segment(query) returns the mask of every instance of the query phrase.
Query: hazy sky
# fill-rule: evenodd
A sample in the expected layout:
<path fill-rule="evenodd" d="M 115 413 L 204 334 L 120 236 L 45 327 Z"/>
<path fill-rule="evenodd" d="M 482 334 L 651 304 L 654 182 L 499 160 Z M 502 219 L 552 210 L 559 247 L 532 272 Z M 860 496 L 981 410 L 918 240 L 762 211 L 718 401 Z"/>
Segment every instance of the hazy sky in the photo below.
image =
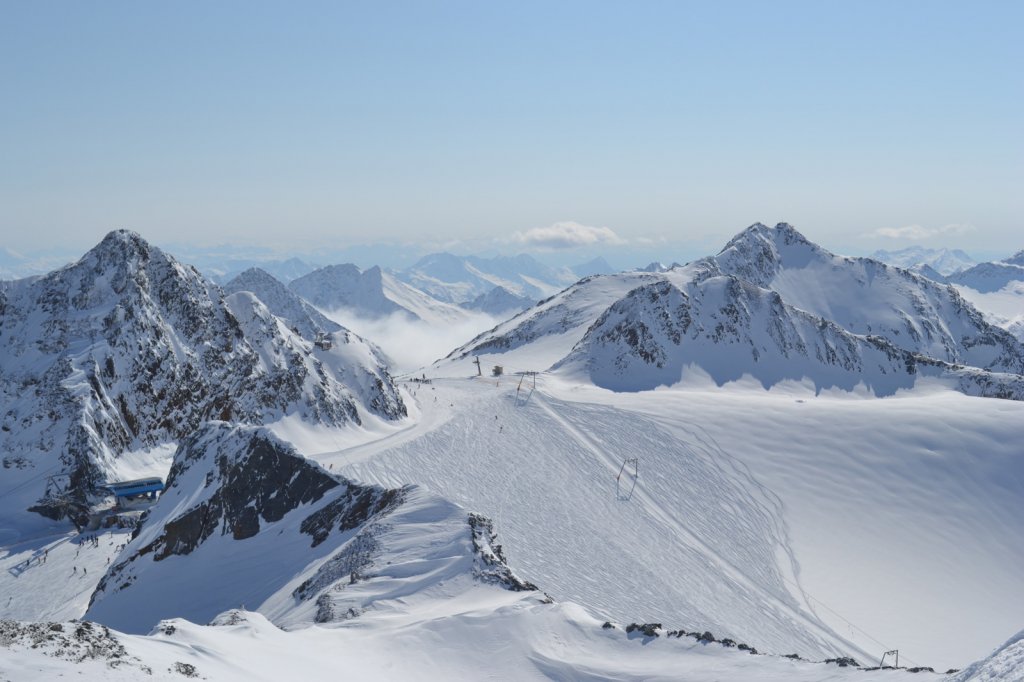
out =
<path fill-rule="evenodd" d="M 26 251 L 57 245 L 86 249 L 111 228 L 130 227 L 157 243 L 246 244 L 296 251 L 384 241 L 424 243 L 424 249 L 519 251 L 549 249 L 663 252 L 666 261 L 685 249 L 708 253 L 749 223 L 787 221 L 831 249 L 854 254 L 918 243 L 1004 253 L 1024 248 L 1024 54 L 1022 2 L 612 2 L 264 3 L 248 1 L 211 3 L 5 2 L 0 23 L 0 219 L 4 247 Z"/>

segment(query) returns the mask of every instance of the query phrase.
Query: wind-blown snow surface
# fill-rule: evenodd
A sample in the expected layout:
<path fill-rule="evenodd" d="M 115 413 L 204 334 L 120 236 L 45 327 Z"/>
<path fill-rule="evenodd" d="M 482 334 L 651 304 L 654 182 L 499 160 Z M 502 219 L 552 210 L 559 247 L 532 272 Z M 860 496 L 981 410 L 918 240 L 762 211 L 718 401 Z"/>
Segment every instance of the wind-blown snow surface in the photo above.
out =
<path fill-rule="evenodd" d="M 163 614 L 164 618 L 147 638 L 127 636 L 90 624 L 0 622 L 0 647 L 6 651 L 0 670 L 26 680 L 67 673 L 89 674 L 93 679 L 129 679 L 139 674 L 202 676 L 212 679 L 320 678 L 337 675 L 337 669 L 387 679 L 478 679 L 486 670 L 504 679 L 672 679 L 683 670 L 689 679 L 852 679 L 852 671 L 825 664 L 755 656 L 748 650 L 669 633 L 669 628 L 651 625 L 648 634 L 624 632 L 571 604 L 558 604 L 510 571 L 488 520 L 413 486 L 396 489 L 357 485 L 317 467 L 264 429 L 213 423 L 179 448 L 165 494 L 101 581 L 87 616 L 105 625 L 142 634 Z M 257 604 L 260 614 L 227 607 L 241 603 Z M 857 680 L 884 679 L 878 673 Z M 166 618 L 174 613 L 194 621 Z"/>
<path fill-rule="evenodd" d="M 492 517 L 508 545 L 511 562 L 556 598 L 576 601 L 604 616 L 712 629 L 771 651 L 820 656 L 847 640 L 877 656 L 886 648 L 899 648 L 908 660 L 945 670 L 978 658 L 1018 623 L 1024 608 L 1024 546 L 1008 539 L 1021 537 L 1024 514 L 1024 406 L 1020 402 L 972 398 L 944 390 L 917 390 L 885 399 L 829 392 L 818 395 L 800 386 L 768 392 L 743 386 L 619 394 L 543 379 L 537 392 L 516 402 L 516 377 L 496 385 L 485 380 L 435 381 L 416 390 L 423 407 L 449 416 L 422 434 L 408 433 L 322 459 L 358 479 L 383 483 L 416 482 Z M 627 457 L 640 458 L 638 491 L 628 503 L 615 499 L 615 477 Z"/>

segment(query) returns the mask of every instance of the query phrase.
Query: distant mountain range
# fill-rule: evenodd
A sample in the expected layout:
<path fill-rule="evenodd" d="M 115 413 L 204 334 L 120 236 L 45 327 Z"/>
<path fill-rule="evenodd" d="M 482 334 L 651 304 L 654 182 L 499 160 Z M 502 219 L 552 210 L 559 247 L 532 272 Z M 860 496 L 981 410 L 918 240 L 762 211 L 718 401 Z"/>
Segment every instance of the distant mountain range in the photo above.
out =
<path fill-rule="evenodd" d="M 498 287 L 520 298 L 535 301 L 553 294 L 583 277 L 594 274 L 606 274 L 614 271 L 603 258 L 598 258 L 573 268 L 552 268 L 525 254 L 512 257 L 485 258 L 474 256 L 457 256 L 445 253 L 427 255 L 411 267 L 395 274 L 397 278 L 427 293 L 441 301 L 458 304 L 470 302 Z"/>
<path fill-rule="evenodd" d="M 977 262 L 962 250 L 941 248 L 931 248 L 919 246 L 914 246 L 894 251 L 881 250 L 875 251 L 870 257 L 888 264 L 910 269 L 920 266 L 927 266 L 943 276 L 947 276 L 975 265 Z"/>
<path fill-rule="evenodd" d="M 950 276 L 949 281 L 956 284 L 968 287 L 983 293 L 993 292 L 1004 288 L 1014 282 L 1024 282 L 1024 249 L 1010 257 L 1001 261 L 981 263 Z"/>

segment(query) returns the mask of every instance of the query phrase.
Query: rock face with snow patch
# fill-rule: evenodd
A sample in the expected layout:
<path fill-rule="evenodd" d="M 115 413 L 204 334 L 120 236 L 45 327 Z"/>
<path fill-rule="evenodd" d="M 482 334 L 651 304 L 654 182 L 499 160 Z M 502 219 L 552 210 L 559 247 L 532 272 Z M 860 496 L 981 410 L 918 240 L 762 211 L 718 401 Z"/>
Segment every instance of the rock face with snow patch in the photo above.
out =
<path fill-rule="evenodd" d="M 328 473 L 262 428 L 212 423 L 183 443 L 176 454 L 165 492 L 118 563 L 111 567 L 94 594 L 88 617 L 124 630 L 141 631 L 153 626 L 161 618 L 182 616 L 203 621 L 238 603 L 258 604 L 315 558 L 327 552 L 360 527 L 402 503 L 405 492 L 372 486 L 360 486 Z M 167 596 L 156 600 L 152 591 L 163 592 Z"/>
<path fill-rule="evenodd" d="M 19 480 L 10 479 L 19 489 L 5 500 L 23 510 L 44 493 L 46 480 L 39 472 L 68 474 L 67 489 L 80 506 L 105 479 L 122 452 L 177 440 L 210 418 L 259 424 L 290 413 L 321 424 L 338 425 L 361 423 L 360 407 L 392 420 L 406 413 L 386 370 L 370 352 L 362 355 L 367 367 L 343 369 L 340 354 L 335 366 L 318 358 L 311 344 L 294 333 L 253 296 L 240 293 L 227 298 L 195 270 L 150 245 L 135 233 L 117 230 L 77 262 L 39 279 L 13 283 L 0 296 L 0 395 L 5 406 L 0 446 L 29 464 Z M 370 374 L 375 378 L 350 387 L 341 382 L 348 376 Z M 44 502 L 35 509 L 51 516 L 66 511 Z"/>
<path fill-rule="evenodd" d="M 723 274 L 729 274 L 761 287 L 778 292 L 789 305 L 834 322 L 854 334 L 881 336 L 899 348 L 950 363 L 964 364 L 996 372 L 1024 373 L 1024 347 L 1007 332 L 991 325 L 953 289 L 907 271 L 869 259 L 837 256 L 812 243 L 788 224 L 782 223 L 772 228 L 757 223 L 733 238 L 713 260 Z"/>
<path fill-rule="evenodd" d="M 899 349 L 880 336 L 857 336 L 830 322 L 785 304 L 780 295 L 733 277 L 717 276 L 690 283 L 685 291 L 666 281 L 637 288 L 614 304 L 593 324 L 565 361 L 555 367 L 585 372 L 596 385 L 619 391 L 645 390 L 678 382 L 688 366 L 699 367 L 721 385 L 749 373 L 767 388 L 785 379 L 812 379 L 817 389 L 837 387 L 850 391 L 861 382 L 880 396 L 913 386 L 916 375 L 949 373 L 967 393 L 1024 399 L 1024 378 L 983 373 L 993 383 L 973 383 L 976 375 Z"/>
<path fill-rule="evenodd" d="M 151 511 L 135 537 L 97 587 L 87 617 L 128 632 L 146 632 L 159 620 L 178 616 L 203 623 L 224 610 L 244 604 L 257 608 L 281 626 L 348 619 L 361 613 L 380 599 L 421 592 L 429 584 L 462 581 L 492 584 L 517 592 L 536 589 L 509 571 L 488 521 L 411 486 L 395 489 L 357 484 L 329 473 L 262 428 L 212 423 L 182 444 L 175 457 L 166 491 Z"/>
<path fill-rule="evenodd" d="M 990 324 L 952 287 L 874 260 L 836 256 L 814 244 L 786 223 L 772 228 L 757 223 L 733 238 L 718 255 L 661 272 L 632 272 L 588 278 L 474 339 L 448 356 L 449 363 L 477 354 L 506 355 L 506 364 L 518 363 L 529 369 L 551 366 L 567 372 L 582 372 L 603 387 L 637 391 L 680 381 L 684 365 L 698 366 L 721 383 L 750 374 L 768 387 L 784 379 L 811 380 L 816 386 L 852 388 L 863 383 L 882 396 L 912 385 L 918 375 L 940 376 L 958 389 L 970 394 L 1020 399 L 1024 370 L 1024 346 L 1009 333 Z"/>

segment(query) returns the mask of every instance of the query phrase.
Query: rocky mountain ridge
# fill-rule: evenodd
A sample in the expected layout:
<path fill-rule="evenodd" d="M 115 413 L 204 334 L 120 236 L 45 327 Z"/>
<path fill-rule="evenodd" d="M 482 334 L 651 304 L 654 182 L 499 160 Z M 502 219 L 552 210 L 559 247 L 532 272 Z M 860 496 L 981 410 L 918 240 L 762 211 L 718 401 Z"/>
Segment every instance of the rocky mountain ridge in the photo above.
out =
<path fill-rule="evenodd" d="M 28 506 L 48 492 L 46 475 L 63 475 L 60 486 L 80 510 L 109 475 L 123 452 L 179 440 L 211 418 L 259 425 L 290 414 L 315 423 L 337 426 L 360 423 L 367 416 L 393 421 L 405 415 L 405 407 L 385 367 L 373 364 L 372 354 L 363 355 L 371 365 L 363 368 L 377 380 L 348 387 L 336 364 L 322 359 L 312 344 L 271 314 L 259 300 L 244 293 L 228 296 L 198 273 L 129 231 L 115 231 L 75 263 L 40 278 L 11 283 L 0 294 L 0 395 L 6 408 L 0 438 L 7 459 L 19 461 L 16 505 Z M 53 517 L 67 512 L 43 500 L 35 508 Z"/>

